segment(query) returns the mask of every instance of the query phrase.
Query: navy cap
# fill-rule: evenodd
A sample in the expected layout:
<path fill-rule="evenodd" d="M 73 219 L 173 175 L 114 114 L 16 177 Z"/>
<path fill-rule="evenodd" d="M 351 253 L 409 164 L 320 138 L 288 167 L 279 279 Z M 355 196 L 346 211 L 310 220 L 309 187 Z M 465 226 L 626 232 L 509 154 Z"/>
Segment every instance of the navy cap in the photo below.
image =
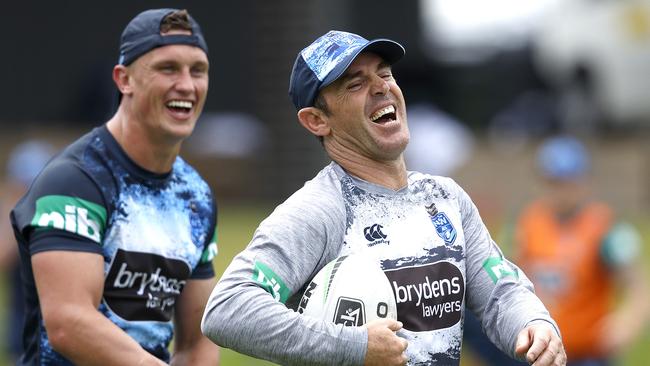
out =
<path fill-rule="evenodd" d="M 161 35 L 161 21 L 169 14 L 179 9 L 166 8 L 164 9 L 155 9 L 143 11 L 131 20 L 124 30 L 121 36 L 119 64 L 125 65 L 129 65 L 139 57 L 151 50 L 158 47 L 175 44 L 180 44 L 189 45 L 201 48 L 207 55 L 208 49 L 199 25 L 190 15 L 189 18 L 192 29 L 192 35 L 177 34 Z"/>
<path fill-rule="evenodd" d="M 397 42 L 387 39 L 375 39 L 370 41 L 356 34 L 333 30 L 320 37 L 298 54 L 291 73 L 289 88 L 289 95 L 297 110 L 307 107 L 312 106 L 319 91 L 339 78 L 362 51 L 369 51 L 377 54 L 390 64 L 395 63 L 405 55 L 405 48 Z"/>
<path fill-rule="evenodd" d="M 538 150 L 537 159 L 538 166 L 541 172 L 545 177 L 556 180 L 570 180 L 578 178 L 585 175 L 588 171 L 590 166 L 590 160 L 588 152 L 582 143 L 573 137 L 565 136 L 551 138 L 545 141 Z"/>

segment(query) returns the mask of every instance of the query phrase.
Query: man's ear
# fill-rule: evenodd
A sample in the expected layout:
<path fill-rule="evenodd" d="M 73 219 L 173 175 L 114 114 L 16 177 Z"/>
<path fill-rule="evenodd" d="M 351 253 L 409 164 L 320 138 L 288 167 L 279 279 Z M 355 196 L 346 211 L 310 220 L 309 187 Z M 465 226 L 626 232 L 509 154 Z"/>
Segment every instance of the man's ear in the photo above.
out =
<path fill-rule="evenodd" d="M 308 131 L 317 136 L 327 136 L 330 132 L 330 128 L 327 115 L 320 109 L 313 107 L 307 107 L 299 110 L 297 114 L 299 120 L 302 126 L 306 128 Z"/>
<path fill-rule="evenodd" d="M 115 84 L 118 89 L 122 94 L 127 95 L 131 93 L 131 82 L 127 67 L 123 65 L 115 65 L 112 74 L 113 80 Z"/>

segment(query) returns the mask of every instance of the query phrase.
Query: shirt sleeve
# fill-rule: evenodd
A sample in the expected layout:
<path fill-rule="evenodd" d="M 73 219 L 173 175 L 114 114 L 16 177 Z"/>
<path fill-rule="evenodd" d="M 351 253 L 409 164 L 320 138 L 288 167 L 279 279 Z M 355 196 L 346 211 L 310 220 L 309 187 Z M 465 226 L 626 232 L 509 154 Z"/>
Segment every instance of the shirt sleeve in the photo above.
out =
<path fill-rule="evenodd" d="M 213 234 L 209 236 L 212 238 L 206 243 L 199 262 L 193 271 L 190 279 L 205 279 L 214 277 L 215 275 L 213 264 L 213 260 L 218 253 L 217 238 L 217 226 L 215 223 L 212 228 Z"/>
<path fill-rule="evenodd" d="M 101 247 L 107 223 L 107 209 L 102 194 L 97 186 L 83 171 L 73 164 L 69 163 L 65 164 L 56 162 L 47 166 L 32 185 L 27 193 L 17 204 L 11 214 L 12 222 L 19 241 L 27 245 L 31 254 L 38 252 L 50 250 L 62 250 L 83 251 L 101 253 Z"/>
<path fill-rule="evenodd" d="M 337 325 L 301 315 L 284 305 L 303 294 L 299 292 L 317 272 L 320 268 L 333 259 L 342 244 L 345 214 L 342 203 L 338 206 L 336 196 L 321 192 L 309 191 L 304 188 L 279 207 L 261 223 L 248 247 L 234 258 L 210 296 L 202 321 L 202 331 L 209 338 L 218 344 L 252 356 L 285 365 L 327 364 L 346 365 L 362 365 L 367 345 L 367 334 L 365 328 Z"/>
<path fill-rule="evenodd" d="M 528 325 L 537 321 L 545 321 L 551 324 L 559 335 L 559 329 L 550 316 L 546 308 L 535 294 L 532 284 L 521 269 L 505 257 L 500 249 L 491 237 L 479 214 L 478 210 L 467 194 L 458 186 L 459 209 L 461 213 L 463 229 L 465 233 L 467 257 L 467 307 L 476 314 L 482 325 L 483 330 L 491 341 L 506 354 L 515 357 L 514 349 L 518 333 Z"/>

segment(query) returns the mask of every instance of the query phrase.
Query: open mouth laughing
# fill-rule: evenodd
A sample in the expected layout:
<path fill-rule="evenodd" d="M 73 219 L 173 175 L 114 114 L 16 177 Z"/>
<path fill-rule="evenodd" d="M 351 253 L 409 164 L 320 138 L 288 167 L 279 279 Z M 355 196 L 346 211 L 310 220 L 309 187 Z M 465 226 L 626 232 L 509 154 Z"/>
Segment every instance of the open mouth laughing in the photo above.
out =
<path fill-rule="evenodd" d="M 170 109 L 175 112 L 188 113 L 190 112 L 194 104 L 190 101 L 180 100 L 172 100 L 168 102 L 167 102 L 166 106 Z"/>
<path fill-rule="evenodd" d="M 396 116 L 395 109 L 394 105 L 390 105 L 380 109 L 376 111 L 370 116 L 370 120 L 375 123 L 381 124 L 392 121 L 396 120 Z"/>

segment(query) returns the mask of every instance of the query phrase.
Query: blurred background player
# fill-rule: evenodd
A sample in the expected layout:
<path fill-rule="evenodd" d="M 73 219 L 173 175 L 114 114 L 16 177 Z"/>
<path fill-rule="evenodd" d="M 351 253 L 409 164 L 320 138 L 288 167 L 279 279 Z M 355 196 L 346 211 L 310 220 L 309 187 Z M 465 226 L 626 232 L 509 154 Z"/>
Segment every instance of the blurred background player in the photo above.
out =
<path fill-rule="evenodd" d="M 6 317 L 4 323 L 4 329 L 6 340 L 5 346 L 9 362 L 14 362 L 18 357 L 22 349 L 22 333 L 24 314 L 24 297 L 21 282 L 17 246 L 10 224 L 9 213 L 18 200 L 26 191 L 32 182 L 55 152 L 55 148 L 48 142 L 36 139 L 30 139 L 22 142 L 12 149 L 6 164 L 6 178 L 2 190 L 2 199 L 0 203 L 0 268 L 6 275 L 8 290 L 8 305 Z"/>
<path fill-rule="evenodd" d="M 583 143 L 570 136 L 558 136 L 544 141 L 537 153 L 537 167 L 544 181 L 545 193 L 526 207 L 519 217 L 515 235 L 515 261 L 529 275 L 537 293 L 559 325 L 570 365 L 609 365 L 642 331 L 648 317 L 647 281 L 640 256 L 641 237 L 632 225 L 617 219 L 608 205 L 595 199 L 590 191 L 590 157 Z"/>

